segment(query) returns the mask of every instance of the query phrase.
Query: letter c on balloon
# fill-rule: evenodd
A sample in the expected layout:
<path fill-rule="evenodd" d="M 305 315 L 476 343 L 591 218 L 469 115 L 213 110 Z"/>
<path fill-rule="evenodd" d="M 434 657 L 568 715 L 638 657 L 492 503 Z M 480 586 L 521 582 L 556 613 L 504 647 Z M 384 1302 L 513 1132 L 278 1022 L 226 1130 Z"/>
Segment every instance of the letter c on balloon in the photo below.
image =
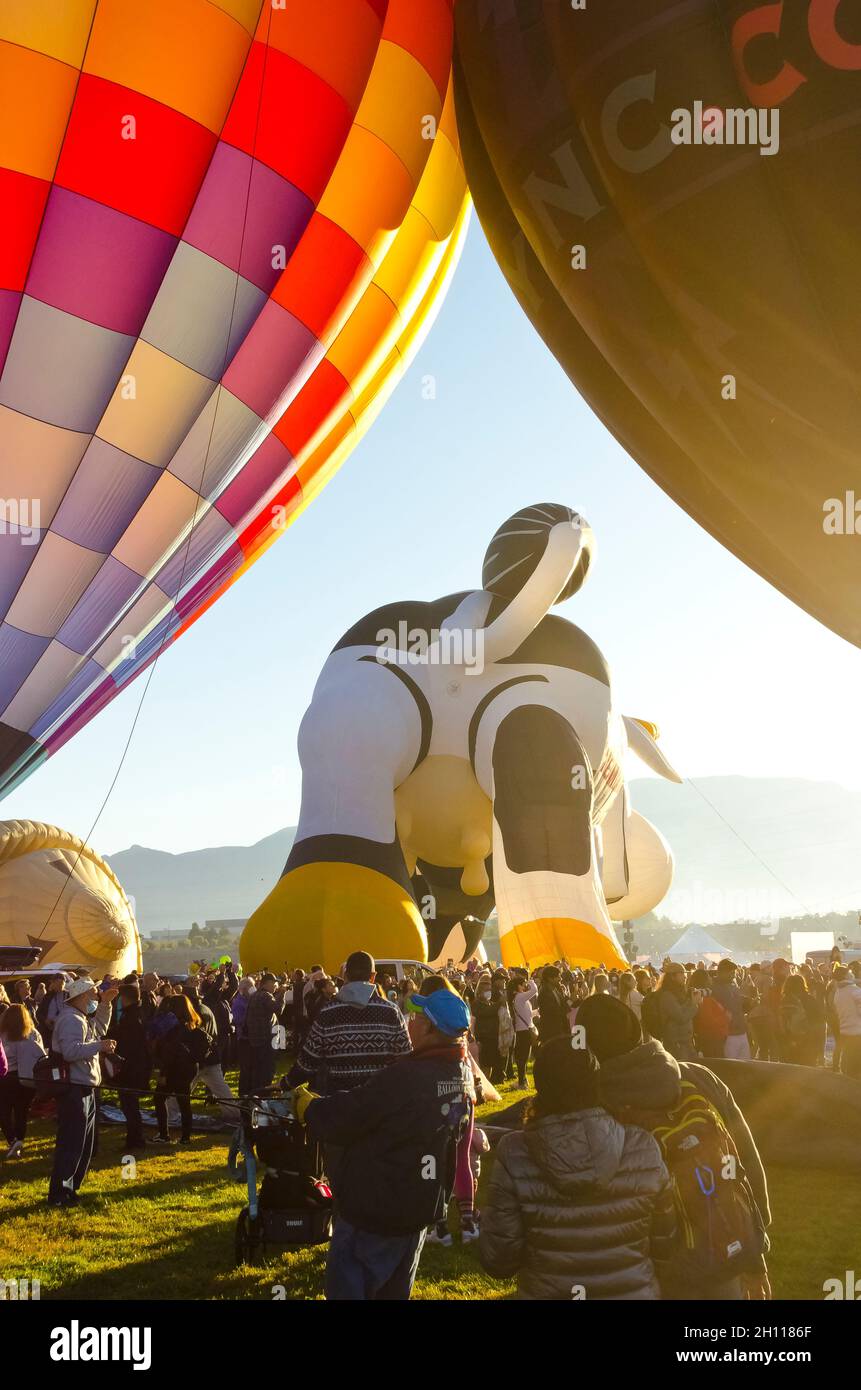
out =
<path fill-rule="evenodd" d="M 749 46 L 755 39 L 764 35 L 779 37 L 784 8 L 784 0 L 776 0 L 776 2 L 763 5 L 739 17 L 732 31 L 732 49 L 740 80 L 750 99 L 760 107 L 778 107 L 791 97 L 808 79 L 790 63 L 784 62 L 778 74 L 768 82 L 755 83 L 748 74 L 744 57 Z"/>
<path fill-rule="evenodd" d="M 638 149 L 632 149 L 623 143 L 617 131 L 624 112 L 642 101 L 654 104 L 657 74 L 654 70 L 624 81 L 610 93 L 604 103 L 601 119 L 602 134 L 607 151 L 618 167 L 628 172 L 637 174 L 646 172 L 664 161 L 673 152 L 673 144 L 669 127 L 664 124 L 651 142 Z"/>
<path fill-rule="evenodd" d="M 850 43 L 837 32 L 837 14 L 844 0 L 811 0 L 808 16 L 808 29 L 812 45 L 818 56 L 827 64 L 835 69 L 849 71 L 861 70 L 861 44 Z"/>
<path fill-rule="evenodd" d="M 788 61 L 784 61 L 778 73 L 768 82 L 754 83 L 747 70 L 745 56 L 748 48 L 755 39 L 769 35 L 779 38 L 786 0 L 771 0 L 739 17 L 732 31 L 733 54 L 741 82 L 751 100 L 761 107 L 778 107 L 789 99 L 809 79 Z M 837 29 L 838 14 L 845 0 L 810 0 L 808 12 L 808 31 L 812 48 L 819 59 L 833 69 L 843 71 L 861 71 L 861 45 L 844 39 Z"/>

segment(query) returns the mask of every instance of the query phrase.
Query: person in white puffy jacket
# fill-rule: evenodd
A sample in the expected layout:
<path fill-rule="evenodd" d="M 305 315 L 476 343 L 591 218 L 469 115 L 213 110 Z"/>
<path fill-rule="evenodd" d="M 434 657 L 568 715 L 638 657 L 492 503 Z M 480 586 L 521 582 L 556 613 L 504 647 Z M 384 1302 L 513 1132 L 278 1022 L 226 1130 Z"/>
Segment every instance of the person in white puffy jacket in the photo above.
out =
<path fill-rule="evenodd" d="M 839 1034 L 841 1045 L 841 1070 L 845 1075 L 861 1080 L 861 989 L 846 966 L 836 966 L 834 973 L 835 985 L 833 996 L 833 1006 L 839 1027 Z"/>
<path fill-rule="evenodd" d="M 67 1002 L 56 1023 L 51 1042 L 52 1052 L 59 1055 L 68 1065 L 68 1085 L 57 1097 L 58 1126 L 53 1169 L 49 1185 L 48 1202 L 50 1206 L 65 1207 L 77 1205 L 79 1189 L 87 1173 L 94 1150 L 96 1135 L 96 1108 L 94 1090 L 101 1082 L 100 1054 L 114 1052 L 117 1043 L 105 1036 L 111 1021 L 112 1003 L 118 992 L 114 986 L 100 992 L 91 978 L 73 980 L 67 988 Z"/>

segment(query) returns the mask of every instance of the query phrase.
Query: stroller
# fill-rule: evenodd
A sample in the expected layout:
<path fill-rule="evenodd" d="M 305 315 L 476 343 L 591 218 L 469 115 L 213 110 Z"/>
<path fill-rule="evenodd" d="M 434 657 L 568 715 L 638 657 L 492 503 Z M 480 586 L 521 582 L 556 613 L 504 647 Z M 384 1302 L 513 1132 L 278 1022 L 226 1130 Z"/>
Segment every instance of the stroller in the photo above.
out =
<path fill-rule="evenodd" d="M 294 1115 L 290 1093 L 270 1091 L 243 1098 L 239 1106 L 240 1120 L 227 1161 L 234 1175 L 241 1180 L 240 1154 L 243 1158 L 249 1200 L 238 1216 L 235 1238 L 235 1261 L 237 1265 L 265 1262 L 270 1250 L 324 1244 L 331 1238 L 333 1198 L 325 1179 L 321 1150 Z M 258 1166 L 263 1172 L 259 1193 L 257 1189 Z"/>

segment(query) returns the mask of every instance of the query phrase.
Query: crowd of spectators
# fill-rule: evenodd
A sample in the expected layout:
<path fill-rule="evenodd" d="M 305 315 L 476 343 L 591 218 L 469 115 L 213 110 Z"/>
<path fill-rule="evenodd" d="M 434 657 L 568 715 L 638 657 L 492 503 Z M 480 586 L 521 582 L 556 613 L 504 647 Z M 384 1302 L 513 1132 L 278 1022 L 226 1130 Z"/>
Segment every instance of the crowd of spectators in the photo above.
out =
<path fill-rule="evenodd" d="M 495 966 L 475 959 L 433 974 L 414 967 L 378 975 L 370 954 L 356 950 L 333 977 L 319 965 L 278 974 L 267 970 L 246 977 L 228 962 L 180 979 L 161 979 L 153 972 L 95 981 L 84 973 L 58 974 L 34 990 L 27 978 L 0 992 L 0 1118 L 11 1161 L 21 1154 L 40 1077 L 53 1076 L 57 1136 L 47 1201 L 60 1207 L 75 1206 L 97 1142 L 99 1088 L 115 1087 L 126 1124 L 125 1149 L 133 1154 L 193 1140 L 192 1091 L 201 1085 L 223 1120 L 237 1124 L 237 1099 L 271 1089 L 279 1051 L 289 1055 L 281 1086 L 293 1095 L 294 1114 L 324 1148 L 339 1212 L 328 1261 L 327 1291 L 330 1298 L 408 1298 L 424 1243 L 453 1244 L 447 1208 L 454 1198 L 462 1242 L 477 1241 L 484 1268 L 500 1277 L 517 1276 L 521 1298 L 570 1297 L 571 1287 L 592 1298 L 767 1297 L 768 1197 L 765 1175 L 751 1133 L 730 1091 L 706 1064 L 716 1058 L 773 1060 L 815 1067 L 830 1064 L 850 1077 L 861 1078 L 861 964 L 792 965 L 783 959 L 751 965 L 664 960 L 663 969 L 578 968 L 563 960 L 536 968 Z M 704 1224 L 703 1247 L 692 1265 L 690 1232 L 698 1230 L 696 1184 L 684 1204 L 686 1170 L 671 1138 L 686 1129 L 717 1166 L 730 1162 L 734 1186 L 721 1191 Z M 497 1144 L 483 1214 L 477 1208 L 478 1177 L 490 1142 L 475 1110 L 505 1083 L 530 1095 L 522 1125 Z M 153 1099 L 158 1133 L 148 1139 L 140 1102 Z M 715 1245 L 715 1211 L 726 1229 Z M 680 1214 L 689 1247 L 680 1253 Z M 239 1072 L 236 1094 L 225 1074 Z"/>

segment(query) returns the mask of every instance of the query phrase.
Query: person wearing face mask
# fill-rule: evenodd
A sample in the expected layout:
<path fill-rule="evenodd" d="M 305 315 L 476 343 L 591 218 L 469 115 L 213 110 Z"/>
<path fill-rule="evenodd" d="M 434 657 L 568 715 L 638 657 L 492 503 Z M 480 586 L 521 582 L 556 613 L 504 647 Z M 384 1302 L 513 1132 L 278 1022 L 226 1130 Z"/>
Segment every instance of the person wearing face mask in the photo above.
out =
<path fill-rule="evenodd" d="M 67 1002 L 56 1020 L 50 1047 L 68 1066 L 68 1086 L 57 1098 L 58 1125 L 53 1169 L 49 1183 L 48 1205 L 63 1207 L 77 1205 L 79 1189 L 87 1173 L 96 1145 L 96 1120 L 95 1089 L 102 1083 L 100 1055 L 114 1053 L 116 1041 L 105 1038 L 111 1021 L 112 1003 L 118 992 L 115 986 L 99 992 L 91 978 L 74 979 L 67 987 Z"/>

